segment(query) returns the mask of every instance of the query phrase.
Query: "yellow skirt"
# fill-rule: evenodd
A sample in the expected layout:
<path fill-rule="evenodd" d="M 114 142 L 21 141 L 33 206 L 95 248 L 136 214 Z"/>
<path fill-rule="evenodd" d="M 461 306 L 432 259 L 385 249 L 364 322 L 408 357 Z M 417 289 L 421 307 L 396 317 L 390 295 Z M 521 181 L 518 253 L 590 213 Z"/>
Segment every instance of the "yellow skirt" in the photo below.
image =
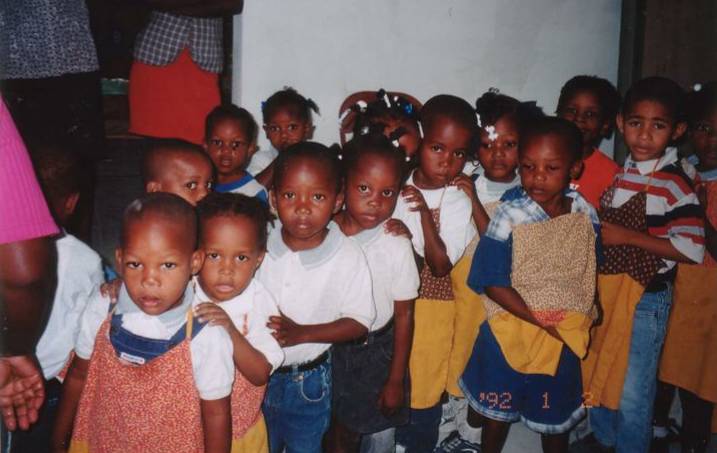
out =
<path fill-rule="evenodd" d="M 411 409 L 425 409 L 435 406 L 440 400 L 443 393 L 446 389 L 450 355 L 454 333 L 455 305 L 454 301 L 427 299 L 417 299 L 415 303 L 414 316 L 414 333 L 409 364 L 409 368 L 411 383 Z"/>
<path fill-rule="evenodd" d="M 675 282 L 674 299 L 661 360 L 659 374 L 660 380 L 685 389 L 708 401 L 717 402 L 717 267 L 680 264 Z"/>
<path fill-rule="evenodd" d="M 263 416 L 260 416 L 256 423 L 239 439 L 232 439 L 231 449 L 231 453 L 269 453 L 267 429 Z"/>
<path fill-rule="evenodd" d="M 452 345 L 448 359 L 448 369 L 446 389 L 451 395 L 458 397 L 464 396 L 458 385 L 458 381 L 463 373 L 473 350 L 474 344 L 479 332 L 479 328 L 486 318 L 482 297 L 466 285 L 473 258 L 472 253 L 470 256 L 466 255 L 458 261 L 451 273 L 452 285 L 455 301 L 454 331 Z"/>

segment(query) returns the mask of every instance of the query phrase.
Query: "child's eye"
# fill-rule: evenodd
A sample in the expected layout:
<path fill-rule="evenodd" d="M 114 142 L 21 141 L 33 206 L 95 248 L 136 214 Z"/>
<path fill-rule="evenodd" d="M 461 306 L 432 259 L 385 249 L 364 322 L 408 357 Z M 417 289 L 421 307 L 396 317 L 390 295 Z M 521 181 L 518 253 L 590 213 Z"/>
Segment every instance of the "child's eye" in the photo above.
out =
<path fill-rule="evenodd" d="M 707 133 L 711 132 L 712 128 L 709 124 L 705 123 L 698 123 L 695 127 L 695 132 Z"/>
<path fill-rule="evenodd" d="M 507 148 L 516 148 L 518 144 L 516 141 L 510 141 L 505 144 L 506 149 Z"/>
<path fill-rule="evenodd" d="M 185 184 L 185 186 L 190 190 L 194 190 L 198 187 L 198 183 L 194 181 L 192 181 Z"/>
<path fill-rule="evenodd" d="M 439 145 L 431 145 L 430 148 L 431 151 L 438 152 L 442 151 L 442 147 Z"/>
<path fill-rule="evenodd" d="M 219 254 L 215 252 L 209 252 L 211 253 L 207 253 L 206 256 L 208 258 L 211 260 L 215 260 L 219 259 Z"/>
<path fill-rule="evenodd" d="M 563 111 L 564 114 L 575 115 L 577 114 L 577 109 L 573 107 L 565 107 Z"/>
<path fill-rule="evenodd" d="M 464 151 L 455 151 L 454 154 L 457 157 L 461 159 L 465 157 L 466 156 L 466 152 Z"/>
<path fill-rule="evenodd" d="M 130 269 L 139 269 L 141 265 L 140 263 L 132 261 L 125 263 L 125 266 Z"/>
<path fill-rule="evenodd" d="M 369 189 L 368 186 L 364 185 L 359 185 L 357 188 L 357 190 L 361 193 L 367 193 Z"/>
<path fill-rule="evenodd" d="M 293 132 L 299 129 L 299 125 L 297 124 L 289 124 L 287 128 L 287 129 L 289 132 Z"/>
<path fill-rule="evenodd" d="M 597 117 L 597 112 L 592 111 L 588 111 L 586 112 L 585 113 L 585 117 L 589 119 L 593 119 L 593 118 Z"/>
<path fill-rule="evenodd" d="M 294 199 L 295 197 L 295 193 L 291 192 L 286 192 L 282 194 L 283 198 L 288 199 Z"/>
<path fill-rule="evenodd" d="M 322 201 L 326 199 L 326 196 L 323 194 L 314 194 L 313 197 L 314 200 L 317 201 Z"/>
<path fill-rule="evenodd" d="M 548 166 L 548 170 L 551 171 L 556 171 L 560 169 L 560 167 L 556 166 Z"/>
<path fill-rule="evenodd" d="M 175 263 L 170 262 L 166 262 L 162 264 L 162 267 L 169 270 L 175 269 L 177 266 L 177 264 Z"/>
<path fill-rule="evenodd" d="M 659 130 L 665 129 L 667 126 L 666 124 L 659 122 L 657 122 L 653 124 L 653 128 Z"/>
<path fill-rule="evenodd" d="M 532 170 L 534 166 L 531 164 L 522 164 L 522 168 L 526 169 L 527 170 Z"/>
<path fill-rule="evenodd" d="M 240 262 L 244 262 L 250 259 L 249 258 L 249 257 L 245 255 L 240 255 L 235 258 Z"/>
<path fill-rule="evenodd" d="M 639 120 L 629 120 L 627 123 L 628 126 L 631 127 L 639 127 L 641 124 Z"/>
<path fill-rule="evenodd" d="M 268 128 L 270 133 L 276 133 L 280 131 L 280 129 L 278 126 L 274 125 L 269 125 Z"/>
<path fill-rule="evenodd" d="M 239 141 L 233 141 L 231 144 L 232 151 L 240 148 L 243 144 L 243 142 Z"/>
<path fill-rule="evenodd" d="M 492 142 L 481 142 L 480 146 L 483 148 L 487 149 L 491 149 L 493 146 Z"/>
<path fill-rule="evenodd" d="M 388 198 L 393 197 L 393 196 L 395 193 L 395 191 L 391 189 L 385 189 L 387 190 L 383 190 L 382 193 L 383 196 Z"/>
<path fill-rule="evenodd" d="M 212 146 L 219 147 L 223 145 L 223 144 L 222 140 L 218 139 L 212 139 L 211 138 L 210 143 Z"/>

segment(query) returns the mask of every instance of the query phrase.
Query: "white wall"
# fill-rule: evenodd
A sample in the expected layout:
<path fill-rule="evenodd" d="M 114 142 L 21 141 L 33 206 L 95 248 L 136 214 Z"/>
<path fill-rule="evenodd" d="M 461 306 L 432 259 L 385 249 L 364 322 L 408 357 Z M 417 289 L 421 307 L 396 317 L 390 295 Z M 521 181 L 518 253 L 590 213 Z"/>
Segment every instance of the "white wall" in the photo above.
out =
<path fill-rule="evenodd" d="M 458 95 L 472 102 L 491 86 L 522 100 L 536 100 L 548 112 L 554 112 L 560 87 L 571 75 L 593 74 L 617 81 L 621 0 L 260 0 L 245 2 L 244 15 L 235 17 L 234 72 L 233 90 L 234 102 L 250 110 L 261 123 L 260 102 L 284 86 L 292 86 L 319 104 L 322 115 L 316 118 L 316 140 L 328 143 L 338 140 L 337 118 L 339 105 L 347 95 L 359 90 L 383 88 L 407 92 L 424 101 L 434 94 L 449 93 Z M 263 136 L 259 144 L 267 144 Z"/>

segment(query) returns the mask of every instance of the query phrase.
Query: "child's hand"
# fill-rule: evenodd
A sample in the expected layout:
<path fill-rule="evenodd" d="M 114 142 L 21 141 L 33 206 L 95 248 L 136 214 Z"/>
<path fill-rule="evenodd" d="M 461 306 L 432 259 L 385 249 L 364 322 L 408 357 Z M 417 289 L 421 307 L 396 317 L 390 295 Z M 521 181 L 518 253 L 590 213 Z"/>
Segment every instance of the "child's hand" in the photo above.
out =
<path fill-rule="evenodd" d="M 228 314 L 217 304 L 209 302 L 198 304 L 194 309 L 194 313 L 200 322 L 223 327 L 231 335 L 238 332 Z"/>
<path fill-rule="evenodd" d="M 429 212 L 429 209 L 422 194 L 419 189 L 414 186 L 408 185 L 402 190 L 401 195 L 403 197 L 404 201 L 410 204 L 409 210 L 413 212 Z"/>
<path fill-rule="evenodd" d="M 275 331 L 272 334 L 281 347 L 286 347 L 298 344 L 303 343 L 302 334 L 303 336 L 303 326 L 295 322 L 282 313 L 280 313 L 280 316 L 271 316 L 266 326 Z"/>
<path fill-rule="evenodd" d="M 454 186 L 465 193 L 470 199 L 474 202 L 478 201 L 478 199 L 473 180 L 467 175 L 462 173 L 452 180 L 450 185 Z"/>
<path fill-rule="evenodd" d="M 630 245 L 634 231 L 618 225 L 606 222 L 602 222 L 601 225 L 601 232 L 602 242 L 604 246 Z"/>
<path fill-rule="evenodd" d="M 401 220 L 392 218 L 386 221 L 384 228 L 386 232 L 394 236 L 403 236 L 409 239 L 412 239 L 412 234 L 408 228 Z"/>
<path fill-rule="evenodd" d="M 110 281 L 101 285 L 100 288 L 101 295 L 104 297 L 109 297 L 111 302 L 116 304 L 118 297 L 122 284 L 122 280 L 118 278 Z"/>
<path fill-rule="evenodd" d="M 378 406 L 383 415 L 387 417 L 391 416 L 404 406 L 404 387 L 402 381 L 393 382 L 391 381 L 387 381 L 382 390 L 379 396 L 378 402 Z"/>

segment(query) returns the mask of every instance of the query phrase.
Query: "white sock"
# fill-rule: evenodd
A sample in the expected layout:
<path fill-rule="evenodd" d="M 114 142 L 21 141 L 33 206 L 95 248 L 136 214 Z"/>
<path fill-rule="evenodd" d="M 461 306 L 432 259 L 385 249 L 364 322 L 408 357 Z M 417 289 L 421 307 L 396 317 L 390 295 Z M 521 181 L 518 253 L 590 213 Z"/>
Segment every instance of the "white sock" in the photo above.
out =
<path fill-rule="evenodd" d="M 669 432 L 668 428 L 666 427 L 661 426 L 653 425 L 653 437 L 656 438 L 663 438 L 668 436 Z"/>

